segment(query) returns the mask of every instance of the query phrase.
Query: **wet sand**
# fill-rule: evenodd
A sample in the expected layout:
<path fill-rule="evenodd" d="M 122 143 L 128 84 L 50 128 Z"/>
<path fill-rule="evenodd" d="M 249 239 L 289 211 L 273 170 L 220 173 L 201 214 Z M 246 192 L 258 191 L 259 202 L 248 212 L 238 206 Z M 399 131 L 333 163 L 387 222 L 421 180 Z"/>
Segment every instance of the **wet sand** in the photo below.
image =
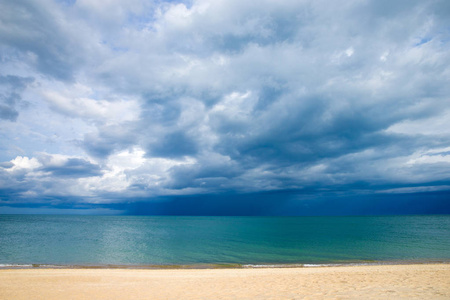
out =
<path fill-rule="evenodd" d="M 417 264 L 415 265 L 380 265 L 302 268 L 264 268 L 242 269 L 174 269 L 168 270 L 114 269 L 0 269 L 0 299 L 315 299 L 319 298 L 362 299 L 394 299 L 398 298 L 413 299 L 450 299 L 450 264 Z"/>

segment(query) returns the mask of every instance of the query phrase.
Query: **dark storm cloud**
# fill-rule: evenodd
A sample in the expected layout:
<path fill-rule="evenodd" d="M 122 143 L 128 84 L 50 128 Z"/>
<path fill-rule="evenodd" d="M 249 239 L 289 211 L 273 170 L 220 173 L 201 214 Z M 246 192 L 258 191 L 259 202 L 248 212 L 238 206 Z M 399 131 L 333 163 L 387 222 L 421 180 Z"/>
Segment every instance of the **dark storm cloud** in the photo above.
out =
<path fill-rule="evenodd" d="M 167 187 L 173 189 L 182 189 L 187 187 L 198 188 L 204 188 L 222 191 L 227 191 L 235 178 L 244 173 L 245 171 L 242 166 L 233 161 L 216 161 L 201 161 L 197 164 L 185 166 L 175 166 L 170 169 L 170 180 L 167 184 Z"/>
<path fill-rule="evenodd" d="M 13 167 L 4 163 L 0 168 L 0 198 L 1 202 L 15 203 L 18 199 L 22 197 L 23 193 L 29 190 L 34 190 L 36 186 L 35 186 L 34 182 L 26 181 L 26 174 L 23 172 L 19 172 L 12 174 L 6 170 Z"/>
<path fill-rule="evenodd" d="M 334 193 L 329 193 L 318 196 L 317 191 L 310 190 L 305 193 L 289 190 L 281 191 L 243 194 L 201 195 L 193 196 L 166 197 L 150 202 L 141 201 L 132 204 L 112 206 L 121 209 L 125 209 L 127 214 L 140 215 L 172 215 L 223 216 L 233 215 L 252 216 L 339 216 L 364 215 L 423 214 L 450 214 L 450 204 L 448 200 L 450 194 L 448 190 L 436 192 L 389 195 L 354 195 Z"/>

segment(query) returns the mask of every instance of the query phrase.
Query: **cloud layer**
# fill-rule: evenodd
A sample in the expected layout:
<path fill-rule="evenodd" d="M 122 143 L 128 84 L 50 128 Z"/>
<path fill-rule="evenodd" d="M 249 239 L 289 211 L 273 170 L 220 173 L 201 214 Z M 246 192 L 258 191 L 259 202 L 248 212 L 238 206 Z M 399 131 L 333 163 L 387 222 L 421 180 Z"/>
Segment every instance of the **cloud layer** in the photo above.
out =
<path fill-rule="evenodd" d="M 212 202 L 217 195 L 252 195 L 288 191 L 294 201 L 338 195 L 378 195 L 409 194 L 450 190 L 450 10 L 449 1 L 261 1 L 257 2 L 227 1 L 73 1 L 29 0 L 0 2 L 0 133 L 3 141 L 0 146 L 0 207 L 39 203 L 47 205 L 125 203 L 179 196 L 211 197 Z"/>

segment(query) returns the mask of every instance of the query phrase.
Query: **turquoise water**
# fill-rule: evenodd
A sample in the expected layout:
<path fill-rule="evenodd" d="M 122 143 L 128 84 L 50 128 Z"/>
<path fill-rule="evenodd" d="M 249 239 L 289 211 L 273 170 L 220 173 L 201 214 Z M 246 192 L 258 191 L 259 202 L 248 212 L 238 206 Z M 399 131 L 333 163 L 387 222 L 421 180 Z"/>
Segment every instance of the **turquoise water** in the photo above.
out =
<path fill-rule="evenodd" d="M 84 216 L 0 215 L 0 266 L 39 264 L 91 266 L 118 265 L 142 266 L 147 265 L 247 264 L 311 264 L 370 262 L 450 261 L 450 215 L 418 216 L 346 217 L 163 217 L 141 216 Z"/>

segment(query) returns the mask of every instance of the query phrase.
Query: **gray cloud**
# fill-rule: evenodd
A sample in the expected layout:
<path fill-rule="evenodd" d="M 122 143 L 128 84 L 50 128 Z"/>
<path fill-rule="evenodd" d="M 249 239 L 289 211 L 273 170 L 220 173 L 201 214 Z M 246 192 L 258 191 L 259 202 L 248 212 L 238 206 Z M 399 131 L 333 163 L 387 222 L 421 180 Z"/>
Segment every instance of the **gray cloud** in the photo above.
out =
<path fill-rule="evenodd" d="M 94 133 L 89 133 L 85 135 L 83 140 L 77 142 L 86 152 L 95 157 L 104 158 L 116 151 L 124 149 L 134 144 L 136 139 L 135 134 L 126 126 L 110 125 L 100 127 L 98 132 Z"/>
<path fill-rule="evenodd" d="M 4 1 L 0 4 L 1 16 L 3 25 L 0 30 L 0 43 L 3 47 L 2 55 L 3 60 L 11 62 L 21 61 L 34 68 L 41 74 L 65 81 L 74 79 L 74 74 L 82 65 L 95 57 L 96 52 L 100 47 L 90 42 L 89 38 L 95 35 L 95 32 L 86 27 L 84 22 L 78 22 L 73 19 L 69 8 L 50 0 L 38 1 L 19 1 Z"/>
<path fill-rule="evenodd" d="M 18 113 L 14 106 L 20 97 L 16 94 L 12 94 L 7 97 L 2 97 L 2 105 L 0 105 L 0 118 L 12 121 L 14 121 L 17 119 Z"/>
<path fill-rule="evenodd" d="M 52 176 L 57 176 L 76 177 L 74 178 L 82 177 L 99 176 L 101 175 L 101 171 L 100 167 L 82 159 L 70 158 L 61 165 L 49 165 L 45 166 L 40 169 L 45 172 L 50 172 Z"/>
<path fill-rule="evenodd" d="M 196 155 L 198 150 L 195 142 L 184 133 L 180 131 L 168 134 L 167 134 L 160 140 L 152 146 L 150 146 L 150 150 L 148 153 L 149 156 L 156 157 L 175 157 L 191 155 Z"/>
<path fill-rule="evenodd" d="M 0 119 L 12 121 L 16 121 L 19 113 L 16 107 L 27 102 L 22 101 L 21 93 L 25 89 L 28 84 L 32 83 L 34 79 L 30 77 L 21 77 L 8 75 L 6 76 L 0 76 Z"/>

